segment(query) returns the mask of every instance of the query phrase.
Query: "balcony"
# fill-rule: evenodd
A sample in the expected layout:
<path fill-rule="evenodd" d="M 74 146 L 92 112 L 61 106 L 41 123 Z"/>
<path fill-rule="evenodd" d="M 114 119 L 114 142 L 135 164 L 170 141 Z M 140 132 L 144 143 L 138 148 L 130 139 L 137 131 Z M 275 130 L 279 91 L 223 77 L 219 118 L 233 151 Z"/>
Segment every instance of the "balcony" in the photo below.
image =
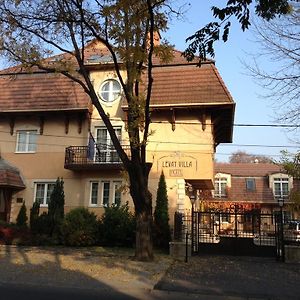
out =
<path fill-rule="evenodd" d="M 122 169 L 122 163 L 117 152 L 116 151 L 113 146 L 105 145 L 98 145 L 93 147 L 85 146 L 71 146 L 66 148 L 65 153 L 65 161 L 64 168 L 72 170 L 109 170 L 113 169 L 118 170 Z M 126 146 L 122 146 L 125 152 L 129 153 L 129 147 L 127 144 Z"/>

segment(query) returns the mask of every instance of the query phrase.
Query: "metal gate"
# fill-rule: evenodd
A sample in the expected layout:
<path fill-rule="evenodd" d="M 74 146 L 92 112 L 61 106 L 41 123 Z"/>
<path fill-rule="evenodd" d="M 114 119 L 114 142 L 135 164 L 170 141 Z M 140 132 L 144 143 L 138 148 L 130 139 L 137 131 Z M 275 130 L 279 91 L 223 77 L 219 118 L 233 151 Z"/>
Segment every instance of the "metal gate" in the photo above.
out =
<path fill-rule="evenodd" d="M 191 222 L 191 241 L 193 254 L 200 253 L 218 253 L 234 255 L 269 256 L 274 256 L 279 260 L 284 260 L 284 254 L 283 227 L 282 215 L 264 214 L 257 210 L 247 211 L 241 210 L 243 209 L 236 205 L 225 211 L 192 211 Z"/>

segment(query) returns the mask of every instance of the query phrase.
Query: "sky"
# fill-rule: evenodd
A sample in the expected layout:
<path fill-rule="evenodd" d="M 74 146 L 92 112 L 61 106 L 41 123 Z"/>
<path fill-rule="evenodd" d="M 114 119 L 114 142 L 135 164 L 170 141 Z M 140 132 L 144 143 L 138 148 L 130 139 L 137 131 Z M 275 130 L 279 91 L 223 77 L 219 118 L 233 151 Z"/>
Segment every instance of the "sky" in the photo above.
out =
<path fill-rule="evenodd" d="M 295 133 L 282 128 L 266 127 L 249 127 L 235 126 L 239 124 L 276 124 L 276 114 L 272 100 L 260 97 L 265 92 L 260 86 L 255 83 L 253 78 L 246 73 L 250 73 L 245 67 L 242 61 L 244 61 L 252 63 L 252 59 L 248 53 L 259 53 L 259 44 L 254 42 L 255 36 L 252 30 L 244 32 L 237 25 L 232 27 L 228 43 L 219 42 L 215 48 L 216 55 L 214 58 L 217 68 L 220 73 L 236 104 L 233 138 L 233 144 L 220 144 L 217 148 L 216 157 L 218 161 L 226 162 L 232 152 L 240 150 L 252 154 L 268 155 L 271 159 L 280 160 L 280 150 L 287 150 L 290 152 L 296 152 L 298 147 L 295 140 Z M 212 5 L 221 6 L 226 1 L 204 0 L 173 0 L 178 7 L 186 3 L 184 17 L 180 19 L 173 18 L 167 32 L 162 34 L 162 37 L 167 39 L 173 44 L 177 50 L 184 50 L 186 47 L 185 39 L 213 19 L 210 8 Z M 266 62 L 266 68 L 272 68 Z M 258 148 L 252 145 L 260 145 Z"/>

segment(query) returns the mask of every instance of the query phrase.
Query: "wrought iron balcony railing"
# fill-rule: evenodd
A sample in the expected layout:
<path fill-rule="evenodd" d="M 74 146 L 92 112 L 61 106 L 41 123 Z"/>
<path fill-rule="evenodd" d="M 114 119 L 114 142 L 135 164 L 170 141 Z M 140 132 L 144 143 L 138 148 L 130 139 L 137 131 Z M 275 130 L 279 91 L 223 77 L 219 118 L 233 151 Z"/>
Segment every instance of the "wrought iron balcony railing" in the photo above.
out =
<path fill-rule="evenodd" d="M 68 169 L 103 169 L 118 169 L 122 167 L 122 163 L 119 156 L 117 152 L 113 146 L 105 145 L 96 145 L 92 147 L 88 146 L 70 146 L 66 148 L 65 153 L 65 168 Z M 122 146 L 125 151 L 129 153 L 129 147 L 127 144 L 126 146 Z"/>

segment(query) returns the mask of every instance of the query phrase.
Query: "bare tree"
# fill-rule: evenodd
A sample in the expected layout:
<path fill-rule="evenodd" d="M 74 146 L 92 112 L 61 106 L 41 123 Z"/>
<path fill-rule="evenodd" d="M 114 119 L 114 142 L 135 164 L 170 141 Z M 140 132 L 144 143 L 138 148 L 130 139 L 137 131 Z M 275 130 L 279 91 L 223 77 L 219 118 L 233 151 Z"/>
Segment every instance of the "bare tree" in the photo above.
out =
<path fill-rule="evenodd" d="M 267 156 L 261 155 L 250 154 L 246 152 L 242 151 L 236 151 L 230 155 L 229 160 L 230 163 L 256 163 L 254 162 L 261 163 L 273 163 L 273 161 L 269 158 Z"/>
<path fill-rule="evenodd" d="M 259 53 L 252 53 L 253 62 L 245 64 L 251 75 L 260 86 L 264 88 L 265 93 L 262 96 L 266 97 L 272 101 L 278 122 L 286 123 L 299 124 L 300 116 L 300 23 L 300 9 L 295 7 L 293 12 L 278 19 L 267 22 L 262 20 L 254 25 L 254 32 L 257 38 L 256 41 L 259 46 Z"/>

